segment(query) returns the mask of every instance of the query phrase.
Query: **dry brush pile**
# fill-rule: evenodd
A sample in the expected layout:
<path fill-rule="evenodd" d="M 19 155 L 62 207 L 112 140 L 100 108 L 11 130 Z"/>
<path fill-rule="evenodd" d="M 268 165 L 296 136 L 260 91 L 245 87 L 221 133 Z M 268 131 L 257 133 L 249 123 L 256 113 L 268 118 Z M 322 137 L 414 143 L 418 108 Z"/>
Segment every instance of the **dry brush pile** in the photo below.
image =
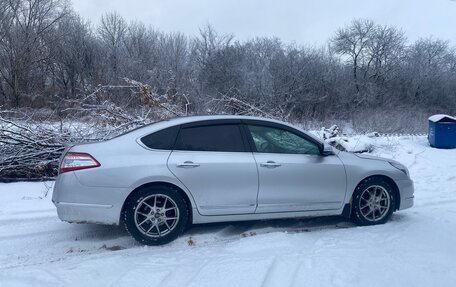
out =
<path fill-rule="evenodd" d="M 75 144 L 93 142 L 109 139 L 134 128 L 148 124 L 162 119 L 188 115 L 191 103 L 186 95 L 167 92 L 160 94 L 152 87 L 129 79 L 124 79 L 126 84 L 122 86 L 99 86 L 91 93 L 72 99 L 60 99 L 59 107 L 53 111 L 45 110 L 28 109 L 0 110 L 0 182 L 24 180 L 42 180 L 51 179 L 57 175 L 59 159 L 65 149 Z M 266 112 L 262 110 L 263 106 L 258 103 L 252 104 L 238 98 L 234 95 L 220 95 L 219 98 L 208 101 L 208 114 L 219 114 L 228 112 L 232 114 L 253 115 L 284 119 L 282 112 L 282 107 Z M 118 99 L 119 94 L 126 100 L 122 101 Z"/>
<path fill-rule="evenodd" d="M 165 118 L 186 115 L 189 103 L 185 95 L 171 97 L 166 94 L 162 95 L 157 94 L 151 87 L 125 78 L 127 84 L 123 86 L 98 86 L 93 93 L 74 99 L 61 99 L 60 107 L 57 111 L 24 109 L 0 110 L 0 181 L 35 180 L 51 179 L 56 176 L 58 169 L 58 161 L 64 150 L 74 144 L 105 140 L 129 130 Z M 128 91 L 129 104 L 119 104 L 113 97 L 117 90 Z M 135 103 L 138 108 L 131 108 L 131 100 Z"/>

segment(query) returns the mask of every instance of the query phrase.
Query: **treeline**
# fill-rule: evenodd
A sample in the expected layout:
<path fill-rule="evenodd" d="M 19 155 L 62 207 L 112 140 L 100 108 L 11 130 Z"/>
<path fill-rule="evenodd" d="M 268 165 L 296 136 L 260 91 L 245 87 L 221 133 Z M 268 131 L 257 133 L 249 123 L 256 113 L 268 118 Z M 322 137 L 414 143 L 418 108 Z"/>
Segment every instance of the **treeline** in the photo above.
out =
<path fill-rule="evenodd" d="M 63 109 L 62 102 L 93 93 L 101 86 L 110 87 L 109 92 L 116 104 L 135 109 L 143 103 L 132 100 L 125 78 L 148 85 L 154 93 L 172 99 L 183 97 L 189 102 L 187 106 L 189 114 L 230 113 L 245 113 L 235 105 L 220 105 L 225 99 L 236 99 L 268 114 L 307 124 L 311 122 L 349 121 L 360 130 L 374 129 L 381 131 L 423 131 L 426 125 L 425 117 L 434 112 L 456 114 L 456 50 L 447 41 L 431 38 L 410 42 L 402 31 L 396 27 L 382 26 L 368 20 L 356 20 L 335 32 L 323 47 L 309 47 L 283 43 L 278 38 L 257 38 L 239 42 L 231 35 L 221 35 L 210 26 L 201 27 L 199 35 L 190 37 L 179 33 L 165 33 L 139 22 L 127 22 L 116 12 L 105 14 L 98 23 L 90 23 L 75 13 L 65 0 L 0 0 L 0 105 L 4 108 Z"/>

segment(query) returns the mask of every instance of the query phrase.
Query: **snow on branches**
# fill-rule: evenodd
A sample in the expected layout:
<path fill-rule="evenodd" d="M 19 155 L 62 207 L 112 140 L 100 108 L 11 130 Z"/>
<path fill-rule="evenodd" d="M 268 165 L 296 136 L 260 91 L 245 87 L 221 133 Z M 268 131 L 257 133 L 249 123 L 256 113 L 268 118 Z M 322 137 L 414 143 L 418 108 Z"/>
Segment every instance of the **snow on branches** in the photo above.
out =
<path fill-rule="evenodd" d="M 187 115 L 190 102 L 186 95 L 168 92 L 164 94 L 160 94 L 150 86 L 133 80 L 125 79 L 127 85 L 121 86 L 99 86 L 92 92 L 73 99 L 60 99 L 58 112 L 49 111 L 44 115 L 38 115 L 30 110 L 0 110 L 0 181 L 24 179 L 45 179 L 54 177 L 57 173 L 58 165 L 58 160 L 65 148 L 74 144 L 105 140 L 137 127 L 167 118 Z M 127 99 L 119 99 L 119 95 Z"/>
<path fill-rule="evenodd" d="M 0 180 L 3 181 L 10 179 L 26 179 L 33 178 L 39 175 L 39 178 L 46 178 L 53 177 L 56 173 L 57 169 L 58 159 L 65 148 L 64 143 L 68 141 L 69 134 L 61 130 L 56 126 L 39 123 L 25 114 L 17 112 L 6 111 L 0 112 Z"/>

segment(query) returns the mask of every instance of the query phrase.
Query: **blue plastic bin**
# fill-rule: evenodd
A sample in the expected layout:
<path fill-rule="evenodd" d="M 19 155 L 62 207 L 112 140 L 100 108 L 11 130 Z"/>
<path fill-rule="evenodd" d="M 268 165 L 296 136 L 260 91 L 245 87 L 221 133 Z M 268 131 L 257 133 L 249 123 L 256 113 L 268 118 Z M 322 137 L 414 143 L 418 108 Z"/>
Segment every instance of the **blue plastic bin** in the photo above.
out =
<path fill-rule="evenodd" d="M 429 132 L 428 136 L 429 142 L 432 147 L 439 148 L 456 148 L 456 118 L 448 115 L 434 115 L 429 118 Z"/>

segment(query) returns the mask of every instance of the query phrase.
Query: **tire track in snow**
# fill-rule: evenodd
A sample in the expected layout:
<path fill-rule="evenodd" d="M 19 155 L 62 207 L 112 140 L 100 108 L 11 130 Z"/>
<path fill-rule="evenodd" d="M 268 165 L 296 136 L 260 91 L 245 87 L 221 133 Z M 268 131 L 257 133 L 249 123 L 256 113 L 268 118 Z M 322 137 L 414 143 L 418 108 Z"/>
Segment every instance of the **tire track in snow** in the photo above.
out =
<path fill-rule="evenodd" d="M 2 213 L 5 214 L 13 215 L 30 214 L 49 213 L 52 212 L 56 217 L 56 209 L 54 208 L 50 209 L 43 209 L 31 210 L 13 211 L 9 211 L 6 213 Z"/>
<path fill-rule="evenodd" d="M 210 262 L 210 260 L 206 260 L 196 266 L 192 266 L 188 268 L 183 268 L 176 267 L 170 274 L 169 278 L 164 278 L 157 286 L 163 287 L 182 286 L 189 286 L 199 275 L 202 271 Z"/>
<path fill-rule="evenodd" d="M 25 221 L 30 222 L 37 221 L 41 221 L 48 219 L 52 219 L 52 221 L 57 221 L 55 213 L 46 213 L 42 212 L 44 213 L 27 213 L 27 216 L 21 216 L 19 219 L 17 216 L 13 215 L 4 215 L 0 216 L 0 227 L 3 226 L 8 225 L 15 226 L 19 223 L 21 223 Z"/>
<path fill-rule="evenodd" d="M 272 263 L 266 272 L 266 274 L 261 286 L 264 287 L 289 286 L 293 286 L 296 280 L 296 276 L 301 264 L 300 260 L 297 258 L 279 258 L 275 257 Z"/>

